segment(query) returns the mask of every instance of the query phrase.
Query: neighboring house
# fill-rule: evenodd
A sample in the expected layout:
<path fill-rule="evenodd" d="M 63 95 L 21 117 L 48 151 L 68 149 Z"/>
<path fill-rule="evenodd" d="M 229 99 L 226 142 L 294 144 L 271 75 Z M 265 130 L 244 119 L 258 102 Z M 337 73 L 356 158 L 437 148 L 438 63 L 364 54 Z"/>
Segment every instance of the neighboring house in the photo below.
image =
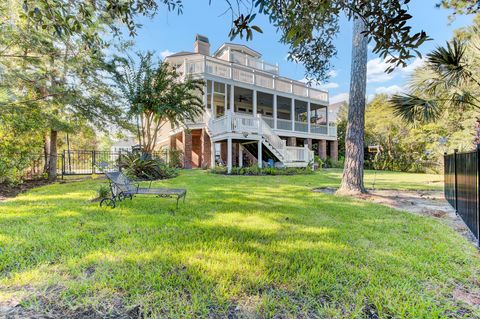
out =
<path fill-rule="evenodd" d="M 132 151 L 132 147 L 138 145 L 138 141 L 136 137 L 132 136 L 127 136 L 125 137 L 114 142 L 114 143 L 111 147 L 111 152 L 128 151 Z"/>
<path fill-rule="evenodd" d="M 329 105 L 329 109 L 328 114 L 330 122 L 335 123 L 337 123 L 338 115 L 339 112 L 342 107 L 347 105 L 347 102 L 345 101 L 341 101 L 339 102 L 333 103 Z"/>
<path fill-rule="evenodd" d="M 305 167 L 313 158 L 314 151 L 323 158 L 329 156 L 336 160 L 338 156 L 338 146 L 336 128 L 328 117 L 328 92 L 311 88 L 304 83 L 280 76 L 278 66 L 264 62 L 258 52 L 244 45 L 225 43 L 211 56 L 208 37 L 197 35 L 194 46 L 194 52 L 181 52 L 168 56 L 165 60 L 172 65 L 184 76 L 190 76 L 203 79 L 206 84 L 204 97 L 205 113 L 186 128 L 172 128 L 167 124 L 160 134 L 160 146 L 181 149 L 184 154 L 184 168 L 199 167 L 213 167 L 216 161 L 225 164 L 229 170 L 235 165 L 242 166 L 245 161 L 257 162 L 260 167 L 266 162 L 291 167 Z"/>

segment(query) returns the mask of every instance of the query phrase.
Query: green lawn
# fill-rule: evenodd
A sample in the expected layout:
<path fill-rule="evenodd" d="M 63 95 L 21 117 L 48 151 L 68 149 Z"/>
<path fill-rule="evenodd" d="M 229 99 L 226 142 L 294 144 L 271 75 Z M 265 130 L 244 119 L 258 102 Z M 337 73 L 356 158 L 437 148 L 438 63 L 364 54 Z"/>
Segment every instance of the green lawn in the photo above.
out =
<path fill-rule="evenodd" d="M 168 212 L 174 205 L 174 200 L 142 198 L 122 202 L 116 209 L 100 208 L 90 201 L 95 195 L 95 189 L 105 180 L 94 180 L 45 186 L 0 204 L 0 303 L 12 297 L 22 301 L 26 307 L 67 317 L 80 314 L 113 315 L 139 313 L 147 317 L 194 318 L 258 317 L 264 318 L 374 318 L 375 312 L 381 318 L 472 318 L 480 315 L 478 310 L 452 297 L 455 288 L 474 293 L 479 293 L 478 279 L 480 262 L 476 248 L 451 229 L 434 219 L 401 212 L 367 202 L 311 192 L 311 188 L 338 185 L 340 171 L 330 170 L 312 175 L 251 177 L 214 175 L 203 171 L 183 171 L 179 177 L 156 185 L 188 188 L 187 202 L 173 215 Z M 431 181 L 441 178 L 428 175 L 412 175 L 396 173 L 377 173 L 377 186 L 382 188 L 427 189 L 439 187 Z M 367 177 L 367 185 L 373 177 L 370 171 Z"/>

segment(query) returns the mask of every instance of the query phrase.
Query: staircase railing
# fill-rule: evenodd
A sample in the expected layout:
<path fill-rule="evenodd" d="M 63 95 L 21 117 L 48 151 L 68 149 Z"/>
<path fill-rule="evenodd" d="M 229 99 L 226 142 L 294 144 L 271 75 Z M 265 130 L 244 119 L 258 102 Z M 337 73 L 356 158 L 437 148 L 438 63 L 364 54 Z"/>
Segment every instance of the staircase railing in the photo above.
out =
<path fill-rule="evenodd" d="M 263 136 L 283 157 L 285 156 L 286 142 L 286 141 L 281 139 L 271 128 L 261 117 L 261 115 L 257 115 L 260 122 L 260 130 L 259 134 Z"/>
<path fill-rule="evenodd" d="M 310 151 L 307 146 L 303 147 L 296 147 L 286 146 L 286 141 L 281 139 L 262 118 L 260 114 L 255 117 L 250 115 L 246 115 L 235 113 L 228 113 L 221 117 L 214 119 L 208 110 L 205 114 L 205 119 L 208 124 L 209 122 L 209 131 L 213 136 L 221 134 L 234 132 L 238 133 L 257 134 L 263 138 L 267 143 L 263 144 L 273 149 L 280 161 L 285 162 L 310 162 L 313 158 L 313 151 Z"/>

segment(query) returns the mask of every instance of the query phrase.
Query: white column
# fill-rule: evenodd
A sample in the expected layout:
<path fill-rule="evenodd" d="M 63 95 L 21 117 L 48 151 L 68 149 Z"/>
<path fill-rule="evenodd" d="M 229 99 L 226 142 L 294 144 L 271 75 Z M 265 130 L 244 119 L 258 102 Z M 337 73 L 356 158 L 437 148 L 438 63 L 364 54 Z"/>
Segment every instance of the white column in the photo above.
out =
<path fill-rule="evenodd" d="M 258 142 L 258 155 L 257 160 L 259 169 L 260 168 L 262 168 L 263 161 L 262 158 L 262 142 L 261 138 Z"/>
<path fill-rule="evenodd" d="M 329 116 L 329 106 L 327 103 L 326 110 L 326 115 L 327 131 L 327 135 L 330 135 L 330 130 L 329 119 L 330 121 Z"/>
<path fill-rule="evenodd" d="M 228 101 L 227 96 L 228 96 L 227 92 L 228 88 L 228 84 L 226 82 L 224 85 L 224 94 L 225 92 L 224 101 L 224 114 L 228 113 L 227 112 L 228 106 Z"/>
<path fill-rule="evenodd" d="M 291 100 L 291 115 L 292 127 L 292 131 L 295 131 L 295 100 L 293 97 Z"/>
<path fill-rule="evenodd" d="M 311 117 L 311 106 L 310 101 L 308 101 L 307 108 L 307 119 L 308 133 L 310 133 L 311 123 L 310 119 Z"/>
<path fill-rule="evenodd" d="M 234 111 L 234 85 L 232 84 L 230 88 L 230 112 L 233 113 Z"/>
<path fill-rule="evenodd" d="M 277 129 L 277 96 L 275 93 L 273 96 L 273 109 L 274 125 L 274 129 Z"/>
<path fill-rule="evenodd" d="M 257 112 L 257 91 L 255 90 L 253 90 L 253 103 L 252 101 L 253 107 L 253 116 L 256 116 Z"/>
<path fill-rule="evenodd" d="M 206 82 L 204 86 L 204 93 L 203 98 L 204 108 L 207 109 L 208 107 L 208 82 Z"/>
<path fill-rule="evenodd" d="M 212 79 L 211 84 L 212 82 L 211 93 L 211 108 L 212 114 L 215 114 L 216 112 L 216 108 L 214 106 L 214 83 L 215 83 Z"/>
<path fill-rule="evenodd" d="M 241 144 L 239 144 L 239 167 L 243 167 L 243 145 Z"/>
<path fill-rule="evenodd" d="M 227 141 L 227 173 L 229 173 L 230 174 L 232 170 L 232 138 L 228 138 Z"/>
<path fill-rule="evenodd" d="M 215 168 L 216 162 L 215 164 L 216 160 L 216 143 L 212 141 L 211 144 L 211 168 Z"/>

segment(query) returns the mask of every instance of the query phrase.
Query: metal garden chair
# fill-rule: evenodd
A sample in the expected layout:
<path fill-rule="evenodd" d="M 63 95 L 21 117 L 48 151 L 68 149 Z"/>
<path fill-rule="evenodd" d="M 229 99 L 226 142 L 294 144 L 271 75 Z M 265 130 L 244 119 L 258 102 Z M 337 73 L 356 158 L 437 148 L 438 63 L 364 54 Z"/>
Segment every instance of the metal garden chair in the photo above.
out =
<path fill-rule="evenodd" d="M 185 203 L 186 193 L 187 193 L 186 189 L 160 188 L 141 188 L 138 183 L 133 183 L 121 172 L 104 172 L 109 181 L 112 197 L 110 198 L 105 198 L 101 200 L 100 205 L 102 208 L 104 205 L 115 208 L 117 202 L 128 198 L 132 199 L 136 195 L 152 195 L 163 198 L 176 198 L 176 207 L 178 210 L 178 202 L 182 197 Z"/>

